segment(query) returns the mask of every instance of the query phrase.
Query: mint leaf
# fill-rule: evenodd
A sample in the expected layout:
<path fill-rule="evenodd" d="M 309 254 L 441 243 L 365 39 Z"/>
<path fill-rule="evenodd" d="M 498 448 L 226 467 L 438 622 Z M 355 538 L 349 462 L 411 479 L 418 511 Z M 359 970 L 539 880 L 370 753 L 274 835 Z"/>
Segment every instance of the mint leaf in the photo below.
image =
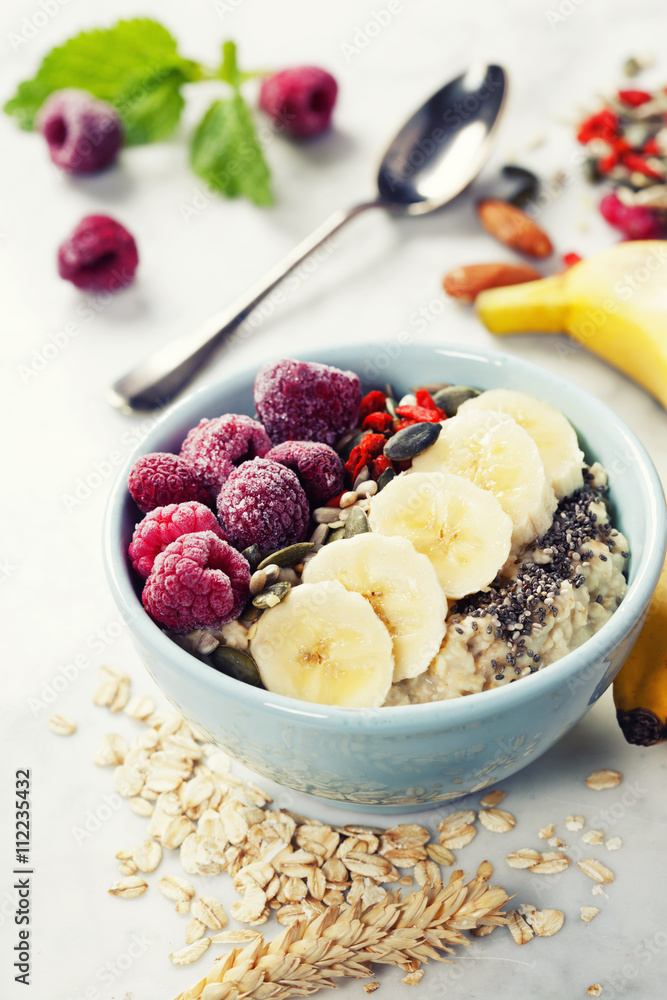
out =
<path fill-rule="evenodd" d="M 231 41 L 227 41 L 223 43 L 223 60 L 219 71 L 219 75 L 222 80 L 228 83 L 237 91 L 240 83 L 240 76 L 237 63 L 237 49 L 235 43 Z"/>
<path fill-rule="evenodd" d="M 273 200 L 270 185 L 270 173 L 262 151 L 249 110 L 239 93 L 229 100 L 218 100 L 211 105 L 201 121 L 192 139 L 190 159 L 192 168 L 212 189 L 229 197 L 245 197 L 259 206 L 271 204 Z"/>
<path fill-rule="evenodd" d="M 31 129 L 40 106 L 53 91 L 68 87 L 84 89 L 117 106 L 127 128 L 127 140 L 129 144 L 154 140 L 168 134 L 178 122 L 183 104 L 179 91 L 182 83 L 201 78 L 201 70 L 198 64 L 183 58 L 178 54 L 176 40 L 161 24 L 149 19 L 138 19 L 130 21 L 121 21 L 112 28 L 83 32 L 51 51 L 43 60 L 34 78 L 20 84 L 14 97 L 6 103 L 4 110 L 15 117 L 22 128 Z"/>

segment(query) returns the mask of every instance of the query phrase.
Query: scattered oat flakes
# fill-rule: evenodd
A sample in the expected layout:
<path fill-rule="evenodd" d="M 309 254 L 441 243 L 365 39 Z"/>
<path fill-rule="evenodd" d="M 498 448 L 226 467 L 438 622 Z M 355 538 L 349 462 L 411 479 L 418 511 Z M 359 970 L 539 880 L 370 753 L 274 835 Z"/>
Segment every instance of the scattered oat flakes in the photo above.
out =
<path fill-rule="evenodd" d="M 442 845 L 429 844 L 426 849 L 429 858 L 440 865 L 451 866 L 455 860 L 455 855 L 446 847 Z"/>
<path fill-rule="evenodd" d="M 621 774 L 617 771 L 609 769 L 603 769 L 592 773 L 586 779 L 586 783 L 588 787 L 596 791 L 608 789 L 616 787 L 620 784 L 622 778 Z"/>
<path fill-rule="evenodd" d="M 93 703 L 100 707 L 108 707 L 110 711 L 115 712 L 122 710 L 129 702 L 131 681 L 129 677 L 121 671 L 107 665 L 102 665 L 99 671 L 99 682 L 93 694 Z"/>
<path fill-rule="evenodd" d="M 123 797 L 130 798 L 139 795 L 144 785 L 144 775 L 138 770 L 126 764 L 121 764 L 114 770 L 113 783 L 116 792 Z"/>
<path fill-rule="evenodd" d="M 124 710 L 127 715 L 139 721 L 144 721 L 155 712 L 155 706 L 151 697 L 138 695 L 129 700 Z"/>
<path fill-rule="evenodd" d="M 542 937 L 547 937 L 552 936 L 557 933 L 562 928 L 564 920 L 564 915 L 562 911 L 555 909 L 542 909 L 528 915 L 527 920 L 536 935 Z"/>
<path fill-rule="evenodd" d="M 201 921 L 195 917 L 192 917 L 187 923 L 185 929 L 185 940 L 188 945 L 192 944 L 200 939 L 204 936 L 206 929 L 206 925 Z"/>
<path fill-rule="evenodd" d="M 595 884 L 591 890 L 592 894 L 596 896 L 598 895 L 602 896 L 606 899 L 611 898 L 604 891 L 602 884 Z"/>
<path fill-rule="evenodd" d="M 603 843 L 604 837 L 603 831 L 598 829 L 592 829 L 585 832 L 582 836 L 582 841 L 590 845 L 598 845 Z"/>
<path fill-rule="evenodd" d="M 158 888 L 165 897 L 175 902 L 188 901 L 194 898 L 195 894 L 195 887 L 186 879 L 177 875 L 167 875 L 160 879 L 158 883 Z"/>
<path fill-rule="evenodd" d="M 567 845 L 560 837 L 555 836 L 548 839 L 547 843 L 551 847 L 562 849 L 568 849 Z"/>
<path fill-rule="evenodd" d="M 128 799 L 128 803 L 132 811 L 138 815 L 147 818 L 153 814 L 154 808 L 150 802 L 140 796 Z"/>
<path fill-rule="evenodd" d="M 98 766 L 116 766 L 124 763 L 126 755 L 129 749 L 127 742 L 123 737 L 115 733 L 108 733 L 103 735 L 97 751 L 93 759 L 94 763 Z"/>
<path fill-rule="evenodd" d="M 178 965 L 188 965 L 199 959 L 205 953 L 211 942 L 211 938 L 204 937 L 188 946 L 178 951 L 169 954 L 169 958 L 172 963 Z"/>
<path fill-rule="evenodd" d="M 524 918 L 516 910 L 512 910 L 507 913 L 507 926 L 516 944 L 523 945 L 532 939 L 534 935 L 532 930 Z"/>
<path fill-rule="evenodd" d="M 112 884 L 107 893 L 123 898 L 133 898 L 141 895 L 147 890 L 148 884 L 144 879 L 138 876 L 128 876 Z"/>
<path fill-rule="evenodd" d="M 70 717 L 59 714 L 54 714 L 48 718 L 48 726 L 56 735 L 65 736 L 71 735 L 77 730 L 77 723 Z"/>
<path fill-rule="evenodd" d="M 570 815 L 566 817 L 565 824 L 567 831 L 576 832 L 584 828 L 585 820 L 582 815 L 577 814 L 575 815 Z"/>
<path fill-rule="evenodd" d="M 119 865 L 119 874 L 126 876 L 133 875 L 137 872 L 138 868 L 135 862 L 130 860 L 131 861 L 126 861 Z"/>
<path fill-rule="evenodd" d="M 505 791 L 494 789 L 484 794 L 484 796 L 480 799 L 480 803 L 483 808 L 495 808 L 506 795 Z"/>
<path fill-rule="evenodd" d="M 539 829 L 538 836 L 541 839 L 547 839 L 547 840 L 553 836 L 555 827 L 553 823 Z"/>
<path fill-rule="evenodd" d="M 600 912 L 599 908 L 591 906 L 581 906 L 581 917 L 582 921 L 587 922 L 592 921 Z"/>
<path fill-rule="evenodd" d="M 158 866 L 162 857 L 162 849 L 160 844 L 155 840 L 148 838 L 136 845 L 132 853 L 132 859 L 142 873 L 149 873 L 155 870 Z"/>
<path fill-rule="evenodd" d="M 186 900 L 182 900 L 175 903 L 175 912 L 179 914 L 189 914 L 191 909 L 190 901 Z"/>
<path fill-rule="evenodd" d="M 446 817 L 437 825 L 436 829 L 446 837 L 448 837 L 475 822 L 476 814 L 474 810 L 462 810 L 452 813 Z"/>
<path fill-rule="evenodd" d="M 620 849 L 622 845 L 622 841 L 620 837 L 613 837 L 608 839 L 605 843 L 605 847 L 610 851 L 614 851 Z"/>
<path fill-rule="evenodd" d="M 363 984 L 363 988 L 366 993 L 370 994 L 374 992 L 380 988 L 380 982 L 374 981 L 366 984 Z"/>
<path fill-rule="evenodd" d="M 441 833 L 439 837 L 440 846 L 452 850 L 456 850 L 461 849 L 466 846 L 473 840 L 477 833 L 477 828 L 469 824 L 458 829 L 453 833 L 448 835 Z"/>
<path fill-rule="evenodd" d="M 517 910 L 521 916 L 525 917 L 529 917 L 538 911 L 535 905 L 529 903 L 525 903 L 521 904 L 517 907 Z"/>
<path fill-rule="evenodd" d="M 420 968 L 409 973 L 404 977 L 402 978 L 402 982 L 408 985 L 417 985 L 423 976 L 424 974 L 424 970 Z"/>
<path fill-rule="evenodd" d="M 483 825 L 490 831 L 496 833 L 505 833 L 512 829 L 516 824 L 516 819 L 511 813 L 497 808 L 479 810 L 479 818 Z"/>
<path fill-rule="evenodd" d="M 587 994 L 591 996 L 598 997 L 602 995 L 603 989 L 601 985 L 596 983 L 587 988 Z"/>
<path fill-rule="evenodd" d="M 432 860 L 418 862 L 415 866 L 414 871 L 414 876 L 417 883 L 420 887 L 433 886 L 442 880 L 442 877 L 439 865 Z"/>
<path fill-rule="evenodd" d="M 540 853 L 533 849 L 528 848 L 524 848 L 511 853 L 505 859 L 510 868 L 519 869 L 531 868 L 540 863 L 541 859 Z"/>
<path fill-rule="evenodd" d="M 549 875 L 557 874 L 567 869 L 570 864 L 570 859 L 556 850 L 552 852 L 544 852 L 540 855 L 542 859 L 538 864 L 533 866 L 529 869 L 532 874 Z"/>
<path fill-rule="evenodd" d="M 495 930 L 497 925 L 485 925 L 483 924 L 473 929 L 470 932 L 471 935 L 475 937 L 482 937 L 486 936 L 490 934 Z"/>
<path fill-rule="evenodd" d="M 612 883 L 614 880 L 613 872 L 599 861 L 592 858 L 577 862 L 578 867 L 590 878 L 599 883 Z"/>
<path fill-rule="evenodd" d="M 234 929 L 227 929 L 211 937 L 212 942 L 217 943 L 247 943 L 261 937 L 260 932 L 249 929 L 243 929 L 238 928 Z"/>

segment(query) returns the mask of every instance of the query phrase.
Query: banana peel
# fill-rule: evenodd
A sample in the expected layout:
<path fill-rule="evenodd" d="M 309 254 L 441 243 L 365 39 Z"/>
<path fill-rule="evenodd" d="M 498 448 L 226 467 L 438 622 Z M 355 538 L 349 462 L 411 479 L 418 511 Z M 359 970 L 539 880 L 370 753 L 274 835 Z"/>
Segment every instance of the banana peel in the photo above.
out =
<path fill-rule="evenodd" d="M 529 332 L 566 332 L 579 343 L 639 383 L 667 409 L 667 241 L 649 240 L 619 243 L 597 255 L 579 262 L 561 274 L 528 283 L 486 290 L 476 297 L 476 311 L 490 332 L 498 335 Z"/>
<path fill-rule="evenodd" d="M 666 561 L 651 604 L 648 615 L 641 632 L 627 659 L 613 682 L 613 695 L 619 724 L 627 741 L 634 745 L 650 746 L 667 740 L 667 565 Z"/>

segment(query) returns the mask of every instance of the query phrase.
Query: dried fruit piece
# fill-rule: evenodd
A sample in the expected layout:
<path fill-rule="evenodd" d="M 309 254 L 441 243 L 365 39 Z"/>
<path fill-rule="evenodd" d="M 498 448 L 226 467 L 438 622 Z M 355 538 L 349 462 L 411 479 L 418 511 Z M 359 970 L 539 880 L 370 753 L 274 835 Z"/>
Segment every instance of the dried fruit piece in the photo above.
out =
<path fill-rule="evenodd" d="M 481 223 L 488 232 L 506 246 L 535 258 L 544 258 L 552 253 L 553 247 L 547 235 L 524 212 L 512 205 L 496 199 L 488 199 L 479 203 L 478 212 Z"/>
<path fill-rule="evenodd" d="M 489 288 L 501 287 L 518 284 L 540 279 L 542 275 L 535 269 L 528 265 L 500 263 L 477 264 L 458 267 L 446 274 L 443 280 L 443 287 L 445 292 L 452 297 L 464 302 L 473 302 L 479 293 Z"/>

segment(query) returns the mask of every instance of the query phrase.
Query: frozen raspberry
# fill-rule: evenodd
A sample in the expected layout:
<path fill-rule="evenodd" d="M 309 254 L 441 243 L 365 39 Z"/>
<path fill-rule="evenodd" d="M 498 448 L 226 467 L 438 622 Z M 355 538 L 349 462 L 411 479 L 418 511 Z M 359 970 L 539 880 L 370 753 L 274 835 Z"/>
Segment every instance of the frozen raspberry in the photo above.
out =
<path fill-rule="evenodd" d="M 61 277 L 73 283 L 76 287 L 91 291 L 116 291 L 132 282 L 138 263 L 138 253 L 134 238 L 123 226 L 108 216 L 91 215 L 83 218 L 70 235 L 58 248 L 58 270 Z"/>
<path fill-rule="evenodd" d="M 131 470 L 128 482 L 128 489 L 135 502 L 142 512 L 147 513 L 158 507 L 195 500 L 203 504 L 210 504 L 210 496 L 201 484 L 189 464 L 172 453 L 151 453 L 138 459 Z"/>
<path fill-rule="evenodd" d="M 151 572 L 156 556 L 172 542 L 184 534 L 211 530 L 226 542 L 227 539 L 211 509 L 195 501 L 189 501 L 183 503 L 154 508 L 136 527 L 128 551 L 134 570 L 145 579 Z"/>
<path fill-rule="evenodd" d="M 259 105 L 271 118 L 277 126 L 292 136 L 299 138 L 313 137 L 325 131 L 330 125 L 338 89 L 336 81 L 332 75 L 319 67 L 305 66 L 282 71 L 264 80 L 260 92 Z"/>
<path fill-rule="evenodd" d="M 600 203 L 600 212 L 608 223 L 622 232 L 627 239 L 634 240 L 641 240 L 659 238 L 663 235 L 663 229 L 658 219 L 652 210 L 643 206 L 625 206 L 614 192 L 604 197 Z"/>
<path fill-rule="evenodd" d="M 144 607 L 157 623 L 175 632 L 187 632 L 198 627 L 212 626 L 217 627 L 237 618 L 249 595 L 250 566 L 242 555 L 211 531 L 206 530 L 183 535 L 172 542 L 156 557 L 153 568 L 145 584 L 142 596 Z"/>
<path fill-rule="evenodd" d="M 356 374 L 321 364 L 283 359 L 263 365 L 257 374 L 254 386 L 254 398 L 258 414 L 274 444 L 289 440 L 305 440 L 318 441 L 333 445 L 339 437 L 356 424 L 361 398 L 360 382 Z"/>
<path fill-rule="evenodd" d="M 198 426 L 190 430 L 182 445 L 180 456 L 190 464 L 204 485 L 218 491 L 236 465 L 256 457 L 263 457 L 270 448 L 271 443 L 262 424 L 245 415 L 227 414 L 218 418 L 201 420 Z"/>
<path fill-rule="evenodd" d="M 218 513 L 224 528 L 233 544 L 241 550 L 255 543 L 261 550 L 274 549 L 303 540 L 309 519 L 309 507 L 307 498 L 295 473 L 280 463 L 265 459 L 257 458 L 244 464 L 232 472 L 222 488 L 218 497 Z"/>
<path fill-rule="evenodd" d="M 61 168 L 73 173 L 88 173 L 102 169 L 114 160 L 123 142 L 123 127 L 117 111 L 109 104 L 94 97 L 88 92 L 75 89 L 65 89 L 51 94 L 40 110 L 36 125 L 46 139 L 52 161 Z"/>
<path fill-rule="evenodd" d="M 344 488 L 344 466 L 338 454 L 328 445 L 319 442 L 305 441 L 288 441 L 277 445 L 267 453 L 266 458 L 280 463 L 295 472 L 312 506 L 317 506 L 340 493 Z"/>

